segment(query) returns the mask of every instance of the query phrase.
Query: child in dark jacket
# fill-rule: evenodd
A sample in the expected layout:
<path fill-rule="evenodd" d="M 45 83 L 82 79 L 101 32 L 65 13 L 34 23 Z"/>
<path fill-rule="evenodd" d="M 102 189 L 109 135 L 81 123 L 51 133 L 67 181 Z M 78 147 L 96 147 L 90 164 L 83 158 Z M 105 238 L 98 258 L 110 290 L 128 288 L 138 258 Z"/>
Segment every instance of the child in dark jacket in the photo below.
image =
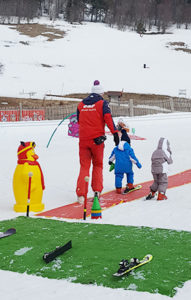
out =
<path fill-rule="evenodd" d="M 131 141 L 129 135 L 128 136 L 129 130 L 129 125 L 125 123 L 123 119 L 121 118 L 120 118 L 117 125 L 117 128 L 121 134 L 122 135 L 121 138 L 123 140 L 122 138 L 124 137 L 124 140 L 130 144 L 128 145 L 131 145 Z"/>
<path fill-rule="evenodd" d="M 157 200 L 163 200 L 167 199 L 166 192 L 166 191 L 168 184 L 168 175 L 167 177 L 168 171 L 168 165 L 173 163 L 172 157 L 171 156 L 172 154 L 169 141 L 165 138 L 160 137 L 157 148 L 153 153 L 151 159 L 151 170 L 154 180 L 154 181 L 150 188 L 150 193 L 146 196 L 146 200 L 149 200 L 154 198 L 157 191 L 158 191 L 158 196 Z"/>
<path fill-rule="evenodd" d="M 136 164 L 138 168 L 142 167 L 139 161 L 136 157 L 134 153 L 134 151 L 131 147 L 128 142 L 128 138 L 127 134 L 123 133 L 121 137 L 121 141 L 120 141 L 119 145 L 114 148 L 109 158 L 109 162 L 110 166 L 115 160 L 115 182 L 116 192 L 120 194 L 121 194 L 122 185 L 122 181 L 124 176 L 124 174 L 126 174 L 127 180 L 127 184 L 125 190 L 122 192 L 125 194 L 129 192 L 130 190 L 134 189 L 134 184 L 133 186 L 134 180 L 134 173 L 132 167 L 132 162 Z"/>

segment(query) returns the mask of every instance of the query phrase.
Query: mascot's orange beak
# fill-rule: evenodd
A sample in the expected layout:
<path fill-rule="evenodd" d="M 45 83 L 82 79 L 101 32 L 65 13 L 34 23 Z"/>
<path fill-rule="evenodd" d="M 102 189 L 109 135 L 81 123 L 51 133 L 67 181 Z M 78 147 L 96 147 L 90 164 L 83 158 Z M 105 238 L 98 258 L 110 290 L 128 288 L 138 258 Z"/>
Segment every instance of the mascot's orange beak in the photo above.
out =
<path fill-rule="evenodd" d="M 35 154 L 31 156 L 36 160 L 40 157 L 36 154 Z"/>

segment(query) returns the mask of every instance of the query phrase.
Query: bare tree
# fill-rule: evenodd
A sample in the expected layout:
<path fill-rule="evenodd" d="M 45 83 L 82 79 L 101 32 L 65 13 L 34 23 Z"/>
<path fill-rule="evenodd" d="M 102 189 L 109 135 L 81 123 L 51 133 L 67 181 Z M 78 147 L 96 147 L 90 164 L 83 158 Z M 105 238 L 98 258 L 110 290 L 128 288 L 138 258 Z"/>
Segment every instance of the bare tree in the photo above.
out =
<path fill-rule="evenodd" d="M 188 25 L 191 24 L 191 0 L 187 0 L 185 4 L 184 2 L 183 15 L 183 21 L 185 25 L 185 29 L 188 29 Z"/>
<path fill-rule="evenodd" d="M 49 6 L 49 12 L 50 20 L 55 20 L 58 15 L 57 10 L 57 0 L 52 0 L 52 1 Z"/>
<path fill-rule="evenodd" d="M 9 18 L 12 16 L 18 17 L 17 18 L 19 24 L 22 18 L 23 19 L 27 19 L 28 21 L 34 17 L 38 15 L 39 8 L 39 4 L 40 4 L 39 0 L 32 0 L 34 1 L 26 0 L 0 0 L 0 12 L 1 16 L 5 16 Z"/>
<path fill-rule="evenodd" d="M 165 32 L 167 27 L 173 23 L 180 27 L 183 23 L 187 29 L 191 21 L 191 0 L 0 0 L 0 17 L 1 21 L 5 18 L 10 18 L 15 15 L 18 18 L 18 22 L 24 18 L 29 20 L 36 16 L 46 14 L 53 20 L 56 18 L 60 17 L 60 13 L 68 22 L 80 22 L 84 20 L 88 17 L 92 22 L 106 22 L 111 26 L 116 26 L 120 29 L 124 29 L 128 26 L 136 30 L 138 26 L 147 29 L 151 30 L 152 26 L 156 26 L 159 30 Z"/>
<path fill-rule="evenodd" d="M 66 5 L 65 12 L 65 16 L 66 20 L 72 23 L 73 22 L 79 22 L 83 21 L 84 16 L 85 2 L 86 1 L 80 0 L 68 0 Z"/>

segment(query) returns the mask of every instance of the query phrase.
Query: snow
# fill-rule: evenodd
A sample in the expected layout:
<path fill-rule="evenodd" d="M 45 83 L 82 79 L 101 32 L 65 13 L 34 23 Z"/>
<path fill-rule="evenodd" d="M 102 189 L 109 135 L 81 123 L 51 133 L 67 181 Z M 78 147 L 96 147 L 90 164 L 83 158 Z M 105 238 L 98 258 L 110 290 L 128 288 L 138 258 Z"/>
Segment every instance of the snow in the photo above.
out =
<path fill-rule="evenodd" d="M 32 249 L 32 247 L 26 247 L 19 249 L 15 251 L 14 255 L 19 256 L 23 255 Z"/>
<path fill-rule="evenodd" d="M 6 96 L 12 96 L 25 97 L 34 93 L 31 97 L 38 98 L 42 98 L 47 94 L 65 95 L 71 93 L 84 93 L 89 92 L 93 81 L 98 78 L 102 83 L 106 91 L 113 90 L 128 92 L 159 94 L 178 96 L 180 89 L 186 89 L 187 96 L 191 98 L 190 76 L 191 62 L 189 53 L 174 50 L 175 46 L 168 45 L 172 42 L 184 42 L 189 50 L 191 46 L 190 30 L 177 29 L 171 28 L 170 34 L 162 35 L 146 35 L 142 37 L 135 32 L 128 31 L 120 31 L 102 24 L 88 23 L 83 23 L 83 25 L 76 25 L 68 24 L 62 21 L 50 22 L 45 23 L 65 32 L 64 38 L 48 42 L 46 37 L 40 36 L 34 38 L 23 35 L 11 28 L 12 26 L 0 25 L 0 61 L 4 66 L 3 76 L 0 76 L 0 85 L 1 95 Z M 42 64 L 52 66 L 48 68 L 42 66 Z M 142 68 L 145 63 L 148 68 Z M 46 22 L 42 18 L 41 23 Z"/>
<path fill-rule="evenodd" d="M 176 30 L 171 35 L 147 36 L 141 37 L 135 33 L 126 31 L 121 32 L 100 24 L 68 25 L 59 23 L 59 30 L 62 26 L 67 32 L 65 39 L 47 43 L 45 38 L 30 38 L 19 34 L 7 26 L 0 26 L 0 60 L 4 67 L 4 72 L 0 76 L 0 95 L 9 96 L 20 96 L 22 91 L 35 91 L 39 97 L 44 95 L 48 90 L 55 94 L 62 93 L 89 92 L 93 79 L 99 79 L 103 84 L 106 90 L 122 90 L 136 92 L 177 95 L 179 88 L 186 88 L 190 96 L 190 58 L 188 54 L 174 51 L 165 47 L 169 41 L 183 41 L 191 47 L 190 31 Z M 46 210 L 69 204 L 76 200 L 75 189 L 79 170 L 78 139 L 67 136 L 68 126 L 68 120 L 64 121 L 57 130 L 48 148 L 46 146 L 53 131 L 60 121 L 52 121 L 5 123 L 0 123 L 0 164 L 1 168 L 0 177 L 0 220 L 10 219 L 22 215 L 13 211 L 14 199 L 12 184 L 13 175 L 17 162 L 17 149 L 21 141 L 36 141 L 36 149 L 44 175 L 46 188 L 43 197 Z M 135 183 L 140 183 L 152 179 L 150 168 L 151 153 L 155 150 L 160 137 L 165 137 L 169 139 L 173 155 L 173 163 L 169 175 L 184 171 L 191 168 L 190 152 L 191 144 L 191 113 L 175 113 L 171 114 L 161 114 L 130 118 L 124 118 L 131 128 L 135 128 L 135 134 L 147 140 L 132 140 L 132 146 L 143 167 L 139 169 L 134 166 L 135 178 Z M 0 296 L 3 300 L 32 299 L 82 299 L 86 297 L 92 300 L 96 299 L 105 300 L 125 299 L 140 300 L 161 300 L 170 298 L 162 295 L 118 289 L 113 289 L 88 285 L 75 284 L 67 280 L 55 280 L 0 270 L 0 279 L 1 283 Z M 181 186 L 167 190 L 168 201 L 145 201 L 141 199 L 117 206 L 103 211 L 101 220 L 78 221 L 105 224 L 145 226 L 191 231 L 190 219 L 191 215 L 190 192 L 191 184 Z M 109 172 L 108 159 L 114 146 L 113 137 L 109 134 L 105 143 L 104 162 L 104 193 L 114 188 L 114 172 Z M 177 288 L 177 293 L 174 297 L 175 300 L 190 300 L 191 292 L 191 281 L 187 281 L 182 289 Z M 62 64 L 64 68 L 55 68 L 48 69 L 39 67 L 42 62 L 52 65 Z M 30 46 L 24 46 L 18 42 L 22 40 L 29 41 Z M 150 68 L 146 70 L 142 68 L 143 63 L 149 64 Z M 19 249 L 21 255 L 30 249 Z M 94 195 L 89 187 L 89 196 Z M 136 276 L 143 277 L 140 271 Z M 12 46 L 4 47 L 5 43 Z M 113 119 L 116 123 L 118 118 Z"/>

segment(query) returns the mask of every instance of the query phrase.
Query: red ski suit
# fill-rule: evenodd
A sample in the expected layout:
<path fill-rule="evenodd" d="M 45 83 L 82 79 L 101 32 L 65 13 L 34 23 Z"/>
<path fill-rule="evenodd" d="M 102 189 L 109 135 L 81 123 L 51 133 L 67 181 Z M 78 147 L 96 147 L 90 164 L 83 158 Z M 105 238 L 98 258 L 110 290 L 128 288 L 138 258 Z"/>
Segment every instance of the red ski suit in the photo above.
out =
<path fill-rule="evenodd" d="M 93 166 L 92 171 L 92 180 L 91 185 L 94 192 L 96 191 L 101 192 L 103 188 L 103 161 L 104 143 L 97 145 L 94 141 L 94 139 L 105 134 L 105 125 L 106 123 L 112 134 L 117 132 L 115 125 L 112 118 L 110 109 L 107 102 L 100 95 L 92 93 L 86 98 L 78 105 L 77 112 L 77 116 L 79 124 L 79 148 L 80 168 L 80 172 L 78 177 L 77 184 L 76 192 L 77 196 L 85 196 L 86 190 L 86 186 L 85 177 L 89 175 L 90 166 L 92 161 Z"/>

